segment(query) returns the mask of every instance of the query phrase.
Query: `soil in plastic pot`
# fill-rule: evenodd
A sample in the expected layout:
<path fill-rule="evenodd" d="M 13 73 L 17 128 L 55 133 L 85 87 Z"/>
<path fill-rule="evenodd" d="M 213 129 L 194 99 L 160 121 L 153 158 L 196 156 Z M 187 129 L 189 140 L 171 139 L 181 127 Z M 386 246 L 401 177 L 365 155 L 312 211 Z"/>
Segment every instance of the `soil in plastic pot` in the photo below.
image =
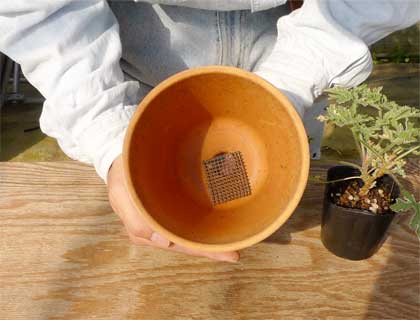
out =
<path fill-rule="evenodd" d="M 326 184 L 324 199 L 321 234 L 321 238 L 324 245 L 328 250 L 337 256 L 351 260 L 361 260 L 369 258 L 378 251 L 386 239 L 389 228 L 394 218 L 395 214 L 385 203 L 385 211 L 382 206 L 377 212 L 377 203 L 381 203 L 382 199 L 361 199 L 358 203 L 359 208 L 345 207 L 349 205 L 355 205 L 354 196 L 348 196 L 352 201 L 343 202 L 344 193 L 353 185 L 362 186 L 361 179 L 355 179 Z M 399 195 L 400 191 L 397 184 L 391 177 L 386 175 L 377 180 L 375 188 L 370 191 L 370 196 L 386 194 L 392 203 Z M 347 166 L 337 166 L 329 169 L 327 176 L 328 181 L 340 179 L 357 175 L 361 173 L 357 169 Z M 361 201 L 366 201 L 362 206 L 360 205 Z M 363 209 L 365 205 L 371 209 Z"/>

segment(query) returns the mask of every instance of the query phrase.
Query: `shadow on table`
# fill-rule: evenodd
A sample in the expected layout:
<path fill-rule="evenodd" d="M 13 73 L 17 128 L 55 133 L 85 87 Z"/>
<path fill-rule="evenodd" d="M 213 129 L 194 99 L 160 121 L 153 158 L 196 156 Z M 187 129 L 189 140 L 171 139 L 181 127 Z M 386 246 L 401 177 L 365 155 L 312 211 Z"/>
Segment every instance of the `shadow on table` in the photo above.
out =
<path fill-rule="evenodd" d="M 386 262 L 377 279 L 372 290 L 366 314 L 364 319 L 420 319 L 420 247 L 417 238 L 414 234 L 408 227 L 409 216 L 404 216 L 401 220 L 393 225 L 391 231 L 391 237 L 387 240 L 391 247 L 390 251 L 391 255 Z M 381 250 L 377 254 L 381 255 Z"/>
<path fill-rule="evenodd" d="M 321 224 L 322 208 L 324 189 L 324 185 L 316 185 L 309 182 L 303 196 L 296 210 L 283 226 L 282 226 L 273 234 L 265 240 L 265 242 L 283 244 L 288 244 L 291 242 L 293 233 L 304 231 L 318 226 Z M 311 170 L 311 174 L 313 174 L 315 170 Z"/>

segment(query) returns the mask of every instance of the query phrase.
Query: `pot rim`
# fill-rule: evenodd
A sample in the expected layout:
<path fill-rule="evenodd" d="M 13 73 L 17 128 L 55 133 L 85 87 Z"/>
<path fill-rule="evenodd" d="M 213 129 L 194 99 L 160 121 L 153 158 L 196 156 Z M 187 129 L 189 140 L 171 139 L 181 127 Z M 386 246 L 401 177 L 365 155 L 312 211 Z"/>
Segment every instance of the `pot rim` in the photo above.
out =
<path fill-rule="evenodd" d="M 345 211 L 345 214 L 351 214 L 347 211 L 352 211 L 351 215 L 352 214 L 357 213 L 362 215 L 375 216 L 373 217 L 393 216 L 397 214 L 397 212 L 392 211 L 382 214 L 376 214 L 371 212 L 371 211 L 364 209 L 346 207 L 340 206 L 332 202 L 329 196 L 330 191 L 324 193 L 324 200 L 328 202 L 328 204 L 334 208 L 335 209 L 346 209 L 340 211 Z M 328 171 L 332 169 L 346 168 L 350 168 L 356 170 L 360 170 L 356 168 L 349 165 L 337 165 L 335 166 L 331 166 L 328 170 Z M 330 182 L 328 185 L 331 186 Z M 394 180 L 391 176 L 390 178 Z M 353 179 L 356 180 L 357 178 Z"/>
<path fill-rule="evenodd" d="M 168 78 L 152 89 L 140 103 L 134 113 L 128 126 L 124 140 L 123 151 L 123 167 L 126 187 L 128 191 L 129 197 L 141 215 L 153 230 L 165 237 L 170 241 L 189 248 L 203 250 L 210 252 L 214 252 L 233 251 L 249 247 L 265 239 L 277 230 L 292 214 L 300 201 L 307 184 L 310 164 L 309 151 L 309 146 L 305 129 L 302 120 L 290 101 L 280 90 L 264 79 L 250 72 L 235 67 L 219 66 L 206 66 L 193 68 L 178 73 Z M 284 209 L 282 214 L 277 217 L 273 222 L 259 232 L 242 240 L 228 243 L 216 244 L 198 242 L 186 239 L 179 236 L 168 230 L 157 222 L 147 211 L 144 207 L 141 200 L 136 194 L 133 182 L 129 174 L 129 149 L 136 123 L 138 122 L 146 108 L 150 103 L 158 94 L 174 84 L 190 77 L 212 73 L 219 73 L 232 75 L 246 79 L 264 88 L 266 91 L 274 96 L 283 103 L 285 110 L 291 118 L 295 126 L 298 135 L 299 149 L 302 159 L 301 167 L 296 169 L 299 173 L 298 179 L 300 182 L 290 201 Z"/>

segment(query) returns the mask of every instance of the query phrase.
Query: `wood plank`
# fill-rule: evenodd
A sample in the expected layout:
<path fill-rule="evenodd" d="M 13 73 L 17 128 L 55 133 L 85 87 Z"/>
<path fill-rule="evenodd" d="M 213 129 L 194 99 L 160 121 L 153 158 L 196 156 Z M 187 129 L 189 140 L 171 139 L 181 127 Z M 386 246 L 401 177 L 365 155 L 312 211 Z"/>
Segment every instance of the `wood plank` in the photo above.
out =
<path fill-rule="evenodd" d="M 215 262 L 130 244 L 120 223 L 108 205 L 106 189 L 92 169 L 75 161 L 40 163 L 0 163 L 0 307 L 2 319 L 243 319 L 315 319 L 338 318 L 365 319 L 418 319 L 420 307 L 420 248 L 418 240 L 408 227 L 408 217 L 401 216 L 380 252 L 367 261 L 353 262 L 335 257 L 324 248 L 319 237 L 320 227 L 322 187 L 309 184 L 298 209 L 285 225 L 264 242 L 242 251 L 241 261 L 236 264 Z M 411 187 L 418 192 L 420 164 L 416 159 L 409 169 L 417 175 L 411 175 Z M 325 174 L 328 164 L 313 163 L 312 174 Z"/>

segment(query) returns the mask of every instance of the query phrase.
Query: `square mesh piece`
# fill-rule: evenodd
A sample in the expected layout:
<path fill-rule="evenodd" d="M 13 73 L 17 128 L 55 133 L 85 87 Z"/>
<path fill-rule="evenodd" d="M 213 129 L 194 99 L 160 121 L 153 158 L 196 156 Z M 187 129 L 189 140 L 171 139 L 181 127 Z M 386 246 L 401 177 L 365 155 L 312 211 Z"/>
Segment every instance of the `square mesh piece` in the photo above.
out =
<path fill-rule="evenodd" d="M 211 200 L 213 205 L 221 204 L 233 200 L 251 195 L 251 189 L 241 152 L 237 151 L 232 153 L 224 153 L 203 161 Z"/>

